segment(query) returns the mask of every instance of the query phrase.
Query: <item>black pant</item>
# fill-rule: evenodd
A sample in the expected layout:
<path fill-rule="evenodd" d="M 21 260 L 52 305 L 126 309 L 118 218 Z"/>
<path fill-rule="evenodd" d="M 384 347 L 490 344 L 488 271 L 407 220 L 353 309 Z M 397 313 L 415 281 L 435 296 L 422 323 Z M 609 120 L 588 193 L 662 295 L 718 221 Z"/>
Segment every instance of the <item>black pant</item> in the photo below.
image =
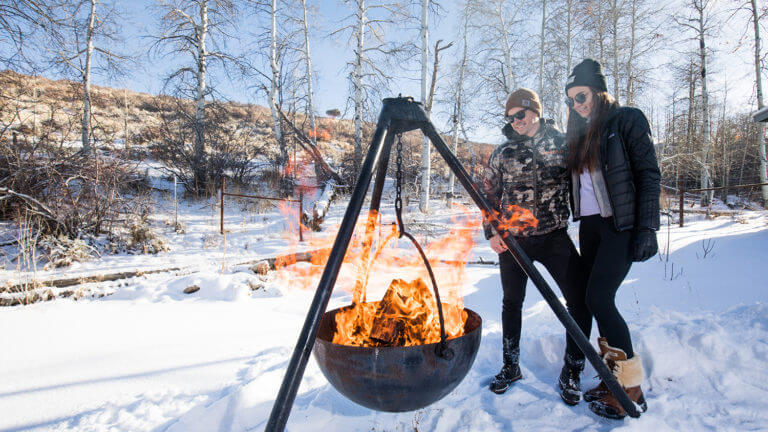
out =
<path fill-rule="evenodd" d="M 521 247 L 531 260 L 541 262 L 559 286 L 566 300 L 567 309 L 586 336 L 590 335 L 592 317 L 585 303 L 586 283 L 586 273 L 583 263 L 565 229 L 563 228 L 544 235 L 516 238 Z M 505 361 L 509 350 L 519 352 L 522 318 L 522 307 L 525 295 L 527 276 L 508 250 L 499 255 L 499 260 L 503 293 L 502 318 L 502 328 L 504 341 Z M 566 344 L 566 354 L 575 360 L 581 360 L 585 357 L 571 337 L 567 335 Z"/>
<path fill-rule="evenodd" d="M 606 338 L 609 345 L 624 350 L 628 359 L 633 356 L 632 344 L 627 324 L 619 312 L 615 304 L 616 293 L 628 272 L 632 263 L 632 231 L 617 232 L 614 227 L 612 218 L 604 218 L 599 215 L 582 217 L 579 232 L 579 238 L 581 255 L 587 269 L 588 275 L 586 294 L 586 303 L 595 318 L 601 336 Z"/>

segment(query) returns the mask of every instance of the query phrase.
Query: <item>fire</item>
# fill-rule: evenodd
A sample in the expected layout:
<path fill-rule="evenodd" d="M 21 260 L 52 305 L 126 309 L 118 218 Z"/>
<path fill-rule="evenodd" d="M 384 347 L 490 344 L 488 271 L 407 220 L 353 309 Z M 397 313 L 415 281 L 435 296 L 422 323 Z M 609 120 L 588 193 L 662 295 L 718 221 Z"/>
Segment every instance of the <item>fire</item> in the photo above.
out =
<path fill-rule="evenodd" d="M 395 222 L 382 222 L 382 215 L 374 211 L 360 217 L 335 286 L 351 293 L 351 305 L 336 314 L 336 330 L 333 343 L 358 346 L 411 346 L 439 342 L 441 336 L 438 310 L 429 275 L 418 252 L 408 239 L 398 240 L 399 233 Z M 463 306 L 462 287 L 466 278 L 466 266 L 474 246 L 473 236 L 481 226 L 481 218 L 466 207 L 457 206 L 461 212 L 452 218 L 451 230 L 443 236 L 422 246 L 433 268 L 440 294 L 446 337 L 450 339 L 462 336 L 468 315 Z M 313 252 L 305 256 L 295 253 L 287 255 L 276 263 L 280 280 L 287 284 L 304 289 L 315 289 L 323 271 L 338 229 L 324 235 L 311 234 L 302 247 Z M 511 207 L 503 214 L 512 216 L 503 219 L 501 214 L 494 215 L 503 222 L 501 227 L 513 231 L 536 226 L 537 222 L 530 212 L 518 207 Z M 296 263 L 303 258 L 309 263 Z M 367 301 L 374 296 L 380 301 Z"/>

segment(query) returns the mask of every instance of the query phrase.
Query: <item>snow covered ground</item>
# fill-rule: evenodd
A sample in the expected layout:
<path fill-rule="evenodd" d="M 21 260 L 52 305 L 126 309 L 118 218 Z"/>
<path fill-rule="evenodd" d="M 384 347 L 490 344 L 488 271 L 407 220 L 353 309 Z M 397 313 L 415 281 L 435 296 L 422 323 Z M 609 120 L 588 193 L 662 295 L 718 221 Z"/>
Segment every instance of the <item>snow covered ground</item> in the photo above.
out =
<path fill-rule="evenodd" d="M 179 267 L 183 270 L 88 286 L 82 293 L 111 294 L 100 298 L 89 295 L 0 309 L 0 431 L 38 430 L 117 431 L 230 431 L 263 430 L 314 292 L 290 288 L 272 275 L 264 278 L 237 264 L 275 255 L 292 246 L 283 233 L 293 225 L 273 209 L 258 213 L 244 203 L 231 206 L 226 215 L 228 234 L 224 242 L 218 234 L 218 217 L 211 201 L 183 202 L 179 217 L 186 227 L 186 234 L 174 234 L 171 227 L 163 228 L 173 250 L 159 255 L 110 255 L 65 269 L 35 271 L 35 277 L 67 276 L 138 269 Z M 348 401 L 329 385 L 312 358 L 309 363 L 286 428 L 292 431 L 469 431 L 550 430 L 723 431 L 768 430 L 768 268 L 765 261 L 768 244 L 768 212 L 746 212 L 735 218 L 689 219 L 685 228 L 663 226 L 658 238 L 663 250 L 669 237 L 669 253 L 634 266 L 618 294 L 619 305 L 629 322 L 636 349 L 643 361 L 647 378 L 643 386 L 650 409 L 641 418 L 616 421 L 595 417 L 583 403 L 571 408 L 561 402 L 555 388 L 564 346 L 564 330 L 533 285 L 529 284 L 525 307 L 521 360 L 524 378 L 503 396 L 486 390 L 490 377 L 499 371 L 501 349 L 500 290 L 497 266 L 469 265 L 463 301 L 483 317 L 483 340 L 474 365 L 462 383 L 449 396 L 419 411 L 395 414 L 375 412 Z M 450 214 L 435 200 L 431 216 L 412 215 L 412 226 L 443 232 L 450 224 Z M 154 219 L 161 227 L 173 216 L 173 204 L 166 193 L 156 207 Z M 475 236 L 474 258 L 495 259 L 479 231 Z M 30 274 L 8 267 L 0 273 L 0 283 L 26 278 Z M 350 303 L 350 295 L 343 289 L 335 289 L 330 308 Z M 325 226 L 338 224 L 346 203 L 335 203 Z M 582 376 L 585 389 L 597 383 L 590 365 Z M 182 291 L 193 284 L 201 290 L 185 295 Z M 382 209 L 392 215 L 390 203 Z"/>

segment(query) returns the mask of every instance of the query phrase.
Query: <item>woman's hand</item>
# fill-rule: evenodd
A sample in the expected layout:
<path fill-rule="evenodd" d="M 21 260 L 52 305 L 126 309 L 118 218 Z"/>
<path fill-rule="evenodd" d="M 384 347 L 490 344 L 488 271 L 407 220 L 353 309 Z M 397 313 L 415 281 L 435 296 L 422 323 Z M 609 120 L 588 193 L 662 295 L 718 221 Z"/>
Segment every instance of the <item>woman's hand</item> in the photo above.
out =
<path fill-rule="evenodd" d="M 507 248 L 499 234 L 495 235 L 489 239 L 491 248 L 497 253 L 500 254 L 507 250 Z"/>

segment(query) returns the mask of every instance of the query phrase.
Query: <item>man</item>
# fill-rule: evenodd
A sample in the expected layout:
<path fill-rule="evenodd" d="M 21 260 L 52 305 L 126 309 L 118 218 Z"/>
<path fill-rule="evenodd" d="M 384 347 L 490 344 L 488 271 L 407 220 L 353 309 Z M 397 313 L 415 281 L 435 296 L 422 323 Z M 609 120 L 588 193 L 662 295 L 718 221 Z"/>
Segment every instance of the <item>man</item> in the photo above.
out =
<path fill-rule="evenodd" d="M 553 122 L 541 120 L 541 106 L 537 93 L 522 87 L 508 97 L 505 109 L 506 124 L 502 130 L 508 140 L 492 153 L 484 177 L 483 184 L 487 198 L 504 219 L 521 209 L 531 212 L 538 222 L 535 226 L 522 227 L 511 232 L 524 251 L 532 260 L 541 262 L 559 285 L 566 299 L 568 310 L 586 335 L 590 335 L 591 317 L 585 303 L 585 275 L 580 258 L 567 232 L 569 213 L 568 173 L 566 167 L 564 134 L 555 128 Z M 522 312 L 527 276 L 503 243 L 501 236 L 485 223 L 485 233 L 493 250 L 498 253 L 503 293 L 502 309 L 503 365 L 500 372 L 491 381 L 490 390 L 498 394 L 504 393 L 512 383 L 522 378 L 519 361 Z M 580 374 L 584 367 L 584 355 L 572 339 L 567 336 L 565 363 L 558 381 L 562 399 L 568 404 L 573 405 L 581 401 Z"/>

